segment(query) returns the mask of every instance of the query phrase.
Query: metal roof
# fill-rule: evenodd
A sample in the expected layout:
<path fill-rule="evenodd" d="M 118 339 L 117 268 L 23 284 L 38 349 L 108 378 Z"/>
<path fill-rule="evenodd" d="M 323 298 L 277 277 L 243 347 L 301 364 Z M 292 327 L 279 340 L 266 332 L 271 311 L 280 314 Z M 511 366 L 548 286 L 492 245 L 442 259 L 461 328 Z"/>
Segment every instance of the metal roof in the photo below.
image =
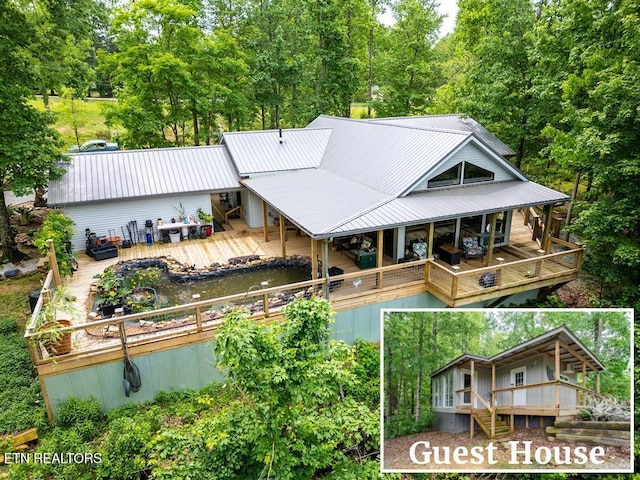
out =
<path fill-rule="evenodd" d="M 432 130 L 334 117 L 320 116 L 311 123 L 309 127 L 324 127 L 333 129 L 330 140 L 321 163 L 320 168 L 363 185 L 397 197 L 414 184 L 427 172 L 468 139 L 472 132 Z"/>
<path fill-rule="evenodd" d="M 530 181 L 517 181 L 487 183 L 441 189 L 436 189 L 412 193 L 404 197 L 395 199 L 357 218 L 344 223 L 333 230 L 334 234 L 353 232 L 369 231 L 373 229 L 389 228 L 395 225 L 407 225 L 431 222 L 453 217 L 468 216 L 514 209 L 534 205 L 542 205 L 568 201 L 569 196 Z"/>
<path fill-rule="evenodd" d="M 194 147 L 136 150 L 124 150 L 111 152 L 85 153 L 70 156 L 70 163 L 61 165 L 68 171 L 61 178 L 49 181 L 48 200 L 50 205 L 65 205 L 77 203 L 183 193 L 226 191 L 240 188 L 238 176 L 226 148 L 221 146 Z"/>
<path fill-rule="evenodd" d="M 420 128 L 431 128 L 444 129 L 465 132 L 472 132 L 483 142 L 501 156 L 508 157 L 516 155 L 516 152 L 492 134 L 478 122 L 471 118 L 460 114 L 449 114 L 447 115 L 436 115 L 380 118 L 368 119 L 367 121 L 371 122 L 409 126 Z"/>
<path fill-rule="evenodd" d="M 480 366 L 489 366 L 493 364 L 500 367 L 531 356 L 534 349 L 536 354 L 546 354 L 553 356 L 555 352 L 555 338 L 559 339 L 565 346 L 560 346 L 560 363 L 572 365 L 575 372 L 582 371 L 582 359 L 593 370 L 605 370 L 604 366 L 599 360 L 566 326 L 563 325 L 497 354 L 489 358 L 470 354 L 464 354 L 448 363 L 434 372 L 429 376 L 433 377 L 454 366 L 462 364 L 469 360 L 478 361 Z M 583 359 L 577 358 L 576 355 Z"/>
<path fill-rule="evenodd" d="M 331 129 L 308 129 L 269 130 L 248 132 L 229 132 L 223 134 L 223 143 L 227 146 L 241 176 L 259 173 L 314 168 L 319 166 L 329 140 Z"/>
<path fill-rule="evenodd" d="M 344 222 L 362 215 L 371 209 L 393 199 L 393 197 L 341 177 L 323 169 L 309 169 L 265 175 L 242 180 L 243 184 L 262 198 L 311 236 L 321 236 L 331 231 L 337 222 Z"/>

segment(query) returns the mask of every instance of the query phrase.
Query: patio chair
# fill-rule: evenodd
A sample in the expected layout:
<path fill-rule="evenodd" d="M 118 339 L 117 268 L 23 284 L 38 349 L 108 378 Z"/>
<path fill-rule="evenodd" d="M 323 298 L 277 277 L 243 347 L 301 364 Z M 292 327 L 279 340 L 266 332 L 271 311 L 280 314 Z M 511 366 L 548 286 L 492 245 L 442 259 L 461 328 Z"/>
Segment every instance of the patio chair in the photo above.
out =
<path fill-rule="evenodd" d="M 485 247 L 479 244 L 477 237 L 464 237 L 462 240 L 462 254 L 467 262 L 470 257 L 480 257 L 482 263 L 485 252 Z"/>

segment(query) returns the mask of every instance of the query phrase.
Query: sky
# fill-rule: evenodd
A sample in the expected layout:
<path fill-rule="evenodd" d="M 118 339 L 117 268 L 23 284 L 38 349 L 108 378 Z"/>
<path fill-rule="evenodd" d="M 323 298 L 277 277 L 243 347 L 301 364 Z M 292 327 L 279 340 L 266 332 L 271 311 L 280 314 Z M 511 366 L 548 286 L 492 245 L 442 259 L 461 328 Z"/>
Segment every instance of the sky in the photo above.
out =
<path fill-rule="evenodd" d="M 443 20 L 443 22 L 440 33 L 440 38 L 452 32 L 455 26 L 456 15 L 457 11 L 457 0 L 440 0 L 438 8 L 439 13 L 443 15 L 447 15 Z M 394 20 L 389 9 L 384 14 L 379 17 L 379 19 L 383 24 L 390 25 L 394 23 Z"/>
<path fill-rule="evenodd" d="M 456 15 L 457 11 L 457 0 L 441 0 L 438 10 L 440 14 L 444 14 L 449 15 L 445 18 L 444 18 L 440 33 L 441 37 L 447 34 L 452 32 L 455 26 Z"/>

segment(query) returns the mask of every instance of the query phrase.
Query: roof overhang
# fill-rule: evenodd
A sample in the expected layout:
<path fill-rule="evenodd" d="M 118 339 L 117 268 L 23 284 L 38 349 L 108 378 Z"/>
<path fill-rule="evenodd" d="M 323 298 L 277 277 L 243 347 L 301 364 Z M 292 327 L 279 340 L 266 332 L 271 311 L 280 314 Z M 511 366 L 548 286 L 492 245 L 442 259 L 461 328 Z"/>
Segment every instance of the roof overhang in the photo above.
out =
<path fill-rule="evenodd" d="M 510 181 L 502 182 L 478 184 L 460 187 L 430 190 L 413 193 L 404 197 L 395 199 L 382 205 L 366 214 L 344 223 L 333 229 L 332 233 L 336 235 L 363 232 L 379 229 L 390 228 L 401 225 L 414 225 L 439 221 L 450 218 L 463 217 L 494 213 L 537 205 L 545 205 L 568 202 L 569 197 L 564 194 L 530 181 Z"/>
<path fill-rule="evenodd" d="M 459 367 L 469 363 L 472 359 L 477 367 L 490 367 L 494 365 L 499 368 L 536 355 L 544 355 L 555 360 L 556 340 L 558 341 L 560 364 L 564 366 L 571 365 L 573 372 L 581 372 L 584 365 L 588 370 L 597 371 L 605 370 L 604 366 L 592 352 L 564 325 L 540 335 L 488 358 L 466 353 L 448 363 L 430 375 L 433 377 L 453 367 Z"/>

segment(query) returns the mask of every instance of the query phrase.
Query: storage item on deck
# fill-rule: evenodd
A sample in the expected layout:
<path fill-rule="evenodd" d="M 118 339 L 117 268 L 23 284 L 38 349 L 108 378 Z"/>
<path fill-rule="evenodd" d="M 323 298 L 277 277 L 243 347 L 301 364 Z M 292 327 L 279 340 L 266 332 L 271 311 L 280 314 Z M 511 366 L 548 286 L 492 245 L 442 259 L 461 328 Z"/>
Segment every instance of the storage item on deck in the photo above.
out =
<path fill-rule="evenodd" d="M 333 266 L 328 269 L 328 273 L 329 277 L 330 278 L 334 276 L 338 276 L 344 274 L 344 270 L 336 266 Z M 340 280 L 330 281 L 329 284 L 329 292 L 333 291 L 338 288 L 343 284 L 344 280 L 340 279 Z"/>
<path fill-rule="evenodd" d="M 377 257 L 377 253 L 374 249 L 373 251 L 357 250 L 355 262 L 358 267 L 362 269 L 371 268 L 376 267 Z"/>
<path fill-rule="evenodd" d="M 110 258 L 114 258 L 118 256 L 118 248 L 115 246 L 110 244 L 106 244 L 90 249 L 90 256 L 94 257 L 96 261 L 102 260 Z"/>

